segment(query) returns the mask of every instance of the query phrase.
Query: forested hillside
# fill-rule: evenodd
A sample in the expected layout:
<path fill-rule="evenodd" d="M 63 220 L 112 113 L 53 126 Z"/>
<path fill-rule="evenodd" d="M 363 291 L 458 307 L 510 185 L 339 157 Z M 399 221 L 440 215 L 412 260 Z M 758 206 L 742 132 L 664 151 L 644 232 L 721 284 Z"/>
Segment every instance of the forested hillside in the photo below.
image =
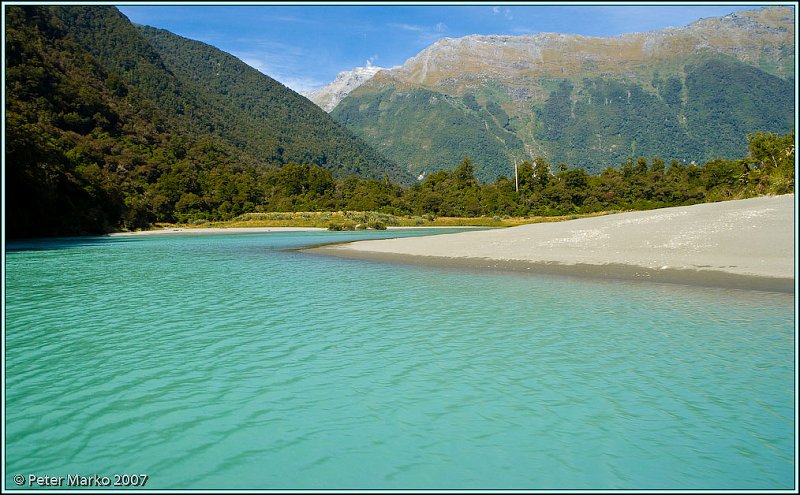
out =
<path fill-rule="evenodd" d="M 395 181 L 409 183 L 410 175 L 367 146 L 350 131 L 305 98 L 226 53 L 206 44 L 181 37 L 167 31 L 143 26 L 136 26 L 157 52 L 171 72 L 194 93 L 204 93 L 224 115 L 233 115 L 226 125 L 237 130 L 245 146 L 252 146 L 254 155 L 264 160 L 283 163 L 291 162 L 315 164 L 332 171 L 335 177 L 344 177 L 352 174 L 369 178 L 382 178 L 385 174 Z"/>
<path fill-rule="evenodd" d="M 742 155 L 747 148 L 746 135 L 753 132 L 787 132 L 793 128 L 793 84 L 729 57 L 717 55 L 697 58 L 685 66 L 685 82 L 674 76 L 654 80 L 653 87 L 658 90 L 650 93 L 637 84 L 606 78 L 585 79 L 577 86 L 564 79 L 537 111 L 536 134 L 543 146 L 551 150 L 550 159 L 555 163 L 568 163 L 594 173 L 611 164 L 624 162 L 628 158 L 643 155 L 689 163 Z"/>
<path fill-rule="evenodd" d="M 478 177 L 483 181 L 489 181 L 513 171 L 512 156 L 526 156 L 523 143 L 514 132 L 514 123 L 501 107 L 492 100 L 481 106 L 471 94 L 463 98 L 444 95 L 422 88 L 403 90 L 385 88 L 364 98 L 350 97 L 344 99 L 332 113 L 339 121 L 355 130 L 398 163 L 405 164 L 411 172 L 421 176 L 450 167 L 468 155 L 479 165 L 477 169 Z"/>
<path fill-rule="evenodd" d="M 6 13 L 6 233 L 9 237 L 74 234 L 105 231 L 122 226 L 132 228 L 147 225 L 175 206 L 183 192 L 170 184 L 182 176 L 187 181 L 197 174 L 196 169 L 210 163 L 229 174 L 236 174 L 255 161 L 218 138 L 196 134 L 181 126 L 173 116 L 145 97 L 117 74 L 108 70 L 74 41 L 55 8 L 8 6 Z M 190 189 L 185 182 L 180 189 Z"/>
<path fill-rule="evenodd" d="M 316 164 L 340 177 L 355 173 L 365 177 L 409 178 L 393 172 L 393 165 L 369 148 L 309 102 L 266 77 L 247 72 L 229 75 L 230 86 L 245 93 L 239 98 L 223 98 L 212 91 L 200 91 L 201 84 L 175 76 L 181 71 L 169 68 L 145 36 L 112 6 L 8 6 L 6 12 L 6 157 L 7 199 L 6 232 L 9 237 L 77 234 L 147 226 L 155 221 L 174 220 L 189 211 L 203 211 L 221 218 L 252 210 L 264 195 L 256 179 L 288 162 Z M 249 82 L 271 90 L 252 109 L 243 105 Z M 299 99 L 314 111 L 286 113 Z M 245 82 L 233 83 L 240 76 Z"/>

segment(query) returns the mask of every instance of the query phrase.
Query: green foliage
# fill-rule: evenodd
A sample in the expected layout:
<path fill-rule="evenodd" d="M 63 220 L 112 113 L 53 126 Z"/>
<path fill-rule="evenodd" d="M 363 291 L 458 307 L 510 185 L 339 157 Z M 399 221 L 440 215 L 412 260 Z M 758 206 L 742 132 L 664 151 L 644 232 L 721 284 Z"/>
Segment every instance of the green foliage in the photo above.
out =
<path fill-rule="evenodd" d="M 342 100 L 331 115 L 397 163 L 404 164 L 414 175 L 427 174 L 440 170 L 468 156 L 476 161 L 475 175 L 484 183 L 495 179 L 514 171 L 507 166 L 513 156 L 521 156 L 525 153 L 523 143 L 516 134 L 509 129 L 511 119 L 496 102 L 481 106 L 473 95 L 456 98 L 420 88 L 405 90 L 388 89 L 362 93 L 358 88 Z"/>
<path fill-rule="evenodd" d="M 331 222 L 328 227 L 328 230 L 335 231 L 351 231 L 356 230 L 357 224 L 351 221 L 347 221 L 338 223 L 336 222 Z"/>
<path fill-rule="evenodd" d="M 219 110 L 221 116 L 234 116 L 233 110 L 223 105 L 213 93 L 227 87 L 233 101 L 249 101 L 248 112 L 267 112 L 269 107 L 245 84 L 236 83 L 253 75 L 235 73 L 238 65 L 224 57 L 207 60 L 233 64 L 219 73 L 231 76 L 224 84 L 192 100 L 195 82 L 171 77 L 157 51 L 148 49 L 140 32 L 121 21 L 115 10 L 46 6 L 8 6 L 6 13 L 6 236 L 15 237 L 101 233 L 109 230 L 146 228 L 157 221 L 196 224 L 284 212 L 339 211 L 343 214 L 324 218 L 331 229 L 380 228 L 398 224 L 398 215 L 414 216 L 408 221 L 420 225 L 439 217 L 480 217 L 489 225 L 505 216 L 585 214 L 608 210 L 653 208 L 791 192 L 794 188 L 794 131 L 784 136 L 758 130 L 746 136 L 746 150 L 733 160 L 711 158 L 702 166 L 673 159 L 668 164 L 656 154 L 652 159 L 626 157 L 593 176 L 578 162 L 558 159 L 556 167 L 544 156 L 519 164 L 519 186 L 499 170 L 513 171 L 513 160 L 495 145 L 507 116 L 501 105 L 469 97 L 440 100 L 433 92 L 413 91 L 403 95 L 388 91 L 361 109 L 344 105 L 342 112 L 382 113 L 393 98 L 426 99 L 416 110 L 438 105 L 437 118 L 448 114 L 467 139 L 460 143 L 470 148 L 470 136 L 486 140 L 482 158 L 462 158 L 451 171 L 444 152 L 424 179 L 407 187 L 397 184 L 388 173 L 378 177 L 357 177 L 354 169 L 331 169 L 333 151 L 323 161 L 314 142 L 304 152 L 301 140 L 284 143 L 281 162 L 269 163 L 253 157 L 264 149 L 236 142 L 237 134 L 197 129 L 197 125 L 223 126 L 219 120 L 199 120 L 190 126 L 188 117 Z M 561 83 L 546 116 L 567 118 L 567 125 L 542 131 L 579 145 L 568 133 L 588 125 L 572 121 L 571 112 L 591 121 L 590 109 L 579 102 L 566 111 L 575 88 Z M 620 109 L 630 101 L 654 101 L 655 96 L 616 82 L 590 81 L 583 88 Z M 112 43 L 98 35 L 95 55 L 75 40 L 90 42 L 92 30 L 71 32 L 78 19 L 115 29 Z M 608 114 L 643 125 L 630 110 L 605 109 Z M 643 146 L 660 136 L 647 137 L 643 131 L 631 132 Z M 138 55 L 118 50 L 116 42 L 142 49 Z M 491 156 L 497 177 L 492 181 L 485 157 Z M 660 92 L 676 91 L 668 79 L 657 87 Z M 475 123 L 492 132 L 475 135 Z M 198 74 L 204 85 L 213 86 L 207 75 Z M 459 146 L 435 135 L 440 145 Z M 101 57 L 118 60 L 108 66 Z M 199 52 L 188 60 L 203 61 Z M 303 160 L 288 160 L 298 152 Z M 147 93 L 161 87 L 163 91 L 155 95 Z"/>
<path fill-rule="evenodd" d="M 696 145 L 695 160 L 699 162 L 726 156 L 740 156 L 747 151 L 747 134 L 754 132 L 784 132 L 793 127 L 795 120 L 793 113 L 794 103 L 793 81 L 786 81 L 730 58 L 713 57 L 688 67 L 686 80 L 687 102 L 685 112 L 687 120 L 687 133 Z"/>
<path fill-rule="evenodd" d="M 411 89 L 385 84 L 364 84 L 341 101 L 331 114 L 365 140 L 415 174 L 436 172 L 468 156 L 476 161 L 476 177 L 485 184 L 511 172 L 507 164 L 515 158 L 543 155 L 556 164 L 567 163 L 593 174 L 640 156 L 655 156 L 688 163 L 746 154 L 748 132 L 785 133 L 795 122 L 793 78 L 781 79 L 759 68 L 721 54 L 700 52 L 689 58 L 671 61 L 652 69 L 635 67 L 624 76 L 613 76 L 590 71 L 570 78 L 529 81 L 534 97 L 527 105 L 522 98 L 510 103 L 508 91 L 497 91 L 491 78 L 457 97 L 418 87 Z"/>
<path fill-rule="evenodd" d="M 353 174 L 377 179 L 387 175 L 394 180 L 407 183 L 411 181 L 411 177 L 356 137 L 347 129 L 310 101 L 230 55 L 204 43 L 183 38 L 167 31 L 138 25 L 137 30 L 151 45 L 180 83 L 193 94 L 204 95 L 209 114 L 206 122 L 213 123 L 213 131 L 235 143 L 261 161 L 284 164 L 289 162 L 315 164 L 331 171 L 337 178 Z"/>
<path fill-rule="evenodd" d="M 306 189 L 280 207 L 290 209 L 302 204 L 325 207 L 315 199 L 331 189 L 334 178 L 360 174 L 378 181 L 387 175 L 401 181 L 411 179 L 305 99 L 219 50 L 158 31 L 163 56 L 146 37 L 112 6 L 10 6 L 6 11 L 6 155 L 8 187 L 6 235 L 12 237 L 98 233 L 120 228 L 137 229 L 156 222 L 225 220 L 269 203 L 271 187 L 294 188 L 286 178 L 301 169 L 310 175 L 298 178 Z M 205 58 L 223 64 L 216 69 L 223 83 L 213 86 L 208 71 L 190 74 L 189 65 Z M 186 61 L 164 47 L 170 43 L 186 51 Z M 379 187 L 389 198 L 399 186 Z M 224 86 L 236 94 L 220 95 Z M 280 178 L 281 164 L 290 165 Z"/>

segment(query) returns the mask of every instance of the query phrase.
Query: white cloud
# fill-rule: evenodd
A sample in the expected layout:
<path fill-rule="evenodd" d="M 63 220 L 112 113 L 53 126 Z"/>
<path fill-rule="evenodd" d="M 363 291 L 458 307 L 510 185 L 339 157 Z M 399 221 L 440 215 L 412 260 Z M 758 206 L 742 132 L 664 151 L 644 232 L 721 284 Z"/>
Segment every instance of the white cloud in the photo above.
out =
<path fill-rule="evenodd" d="M 389 26 L 395 28 L 407 31 L 417 32 L 421 32 L 425 30 L 424 26 L 406 24 L 402 23 L 390 23 Z"/>
<path fill-rule="evenodd" d="M 243 62 L 253 68 L 265 74 L 269 71 L 268 64 L 261 60 L 259 60 L 254 58 L 246 57 L 239 59 Z"/>
<path fill-rule="evenodd" d="M 432 26 L 400 23 L 391 23 L 387 25 L 389 27 L 418 34 L 417 35 L 417 41 L 423 44 L 428 44 L 439 39 L 448 30 L 448 26 L 444 22 L 439 22 Z"/>
<path fill-rule="evenodd" d="M 513 20 L 513 16 L 509 8 L 502 9 L 498 6 L 494 6 L 492 9 L 492 13 L 495 15 L 503 15 L 506 19 L 511 20 Z"/>
<path fill-rule="evenodd" d="M 328 83 L 313 77 L 302 75 L 293 64 L 293 59 L 279 56 L 266 53 L 250 52 L 244 53 L 233 54 L 238 57 L 244 63 L 264 74 L 278 81 L 296 92 L 300 93 L 320 88 Z"/>
<path fill-rule="evenodd" d="M 278 80 L 283 84 L 298 93 L 304 93 L 322 88 L 324 86 L 329 82 L 323 82 L 315 78 L 303 77 L 286 77 Z"/>

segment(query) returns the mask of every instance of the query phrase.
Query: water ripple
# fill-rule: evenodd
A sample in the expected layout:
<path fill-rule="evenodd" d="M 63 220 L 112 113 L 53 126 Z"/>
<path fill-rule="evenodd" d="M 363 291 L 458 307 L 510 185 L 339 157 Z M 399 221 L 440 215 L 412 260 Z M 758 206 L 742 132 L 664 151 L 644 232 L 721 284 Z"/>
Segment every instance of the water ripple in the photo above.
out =
<path fill-rule="evenodd" d="M 529 489 L 770 489 L 791 487 L 793 480 L 794 377 L 792 300 L 786 295 L 440 270 L 315 257 L 279 250 L 321 241 L 326 234 L 237 235 L 44 244 L 8 251 L 6 291 L 6 471 L 57 475 L 146 471 L 152 488 Z"/>

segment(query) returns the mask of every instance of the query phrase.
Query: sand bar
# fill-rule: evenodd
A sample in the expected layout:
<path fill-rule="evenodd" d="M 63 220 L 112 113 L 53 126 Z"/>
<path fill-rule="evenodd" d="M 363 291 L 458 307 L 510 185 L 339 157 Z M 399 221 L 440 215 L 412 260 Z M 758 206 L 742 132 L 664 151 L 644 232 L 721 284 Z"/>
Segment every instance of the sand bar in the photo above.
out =
<path fill-rule="evenodd" d="M 650 281 L 787 292 L 794 292 L 795 248 L 794 195 L 782 195 L 617 214 L 555 223 L 541 223 L 508 228 L 410 238 L 362 241 L 314 248 L 308 252 L 353 258 L 556 274 L 633 279 L 645 279 Z"/>
<path fill-rule="evenodd" d="M 117 232 L 106 234 L 106 236 L 114 237 L 137 236 L 165 235 L 224 234 L 259 233 L 276 232 L 301 232 L 328 231 L 329 229 L 317 227 L 232 227 L 210 228 L 194 228 L 173 227 L 169 228 L 140 231 Z M 471 228 L 468 226 L 389 226 L 387 230 L 413 230 L 436 229 L 458 229 Z"/>
<path fill-rule="evenodd" d="M 279 232 L 326 231 L 322 228 L 306 227 L 255 227 L 233 228 L 177 228 L 171 228 L 141 231 L 125 232 L 118 232 L 107 234 L 109 236 L 138 236 L 163 235 L 226 234 L 254 233 Z"/>

